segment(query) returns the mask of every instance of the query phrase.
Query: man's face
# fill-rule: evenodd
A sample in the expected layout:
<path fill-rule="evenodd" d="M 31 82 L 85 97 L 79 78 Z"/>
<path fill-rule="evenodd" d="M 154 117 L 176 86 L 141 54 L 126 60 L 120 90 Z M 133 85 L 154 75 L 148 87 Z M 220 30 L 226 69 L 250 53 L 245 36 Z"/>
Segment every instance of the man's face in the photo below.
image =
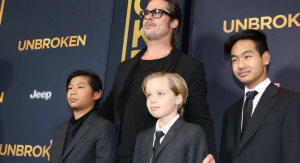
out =
<path fill-rule="evenodd" d="M 270 60 L 270 56 L 268 52 L 267 51 L 261 56 L 257 50 L 256 50 L 254 42 L 251 40 L 238 40 L 233 46 L 231 50 L 231 54 L 232 68 L 233 72 L 238 80 L 245 84 L 245 85 L 248 89 L 252 89 L 257 85 L 267 78 L 267 65 L 269 64 Z"/>
<path fill-rule="evenodd" d="M 172 31 L 174 30 L 173 27 L 169 26 L 171 25 L 170 19 L 171 19 L 167 14 L 163 14 L 161 18 L 153 18 L 151 14 L 148 14 L 143 20 L 144 34 L 148 39 L 149 40 L 157 40 L 165 38 L 166 39 L 171 39 Z M 168 4 L 168 2 L 160 0 L 152 0 L 148 5 L 146 9 L 147 10 L 159 9 L 163 9 L 165 11 L 170 12 L 167 10 Z M 177 27 L 176 25 L 175 29 Z"/>

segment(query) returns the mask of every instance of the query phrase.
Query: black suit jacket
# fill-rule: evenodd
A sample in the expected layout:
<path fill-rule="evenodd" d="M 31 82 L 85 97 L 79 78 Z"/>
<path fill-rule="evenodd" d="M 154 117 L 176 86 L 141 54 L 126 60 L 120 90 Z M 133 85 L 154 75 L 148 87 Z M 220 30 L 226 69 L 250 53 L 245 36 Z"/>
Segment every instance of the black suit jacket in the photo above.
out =
<path fill-rule="evenodd" d="M 206 138 L 205 134 L 203 130 L 199 125 L 193 124 L 186 122 L 180 117 L 176 121 L 169 130 L 158 148 L 154 156 L 153 153 L 153 138 L 155 131 L 155 127 L 152 128 L 139 134 L 136 144 L 133 163 L 148 163 L 152 160 L 153 163 L 202 163 L 203 159 L 207 156 L 207 147 Z"/>
<path fill-rule="evenodd" d="M 205 75 L 204 66 L 202 62 L 191 57 L 183 53 L 175 47 L 173 47 L 169 55 L 163 62 L 160 68 L 160 71 L 164 71 L 173 72 L 180 74 L 185 80 L 188 86 L 189 94 L 186 104 L 184 114 L 184 119 L 192 123 L 199 124 L 203 129 L 207 137 L 208 147 L 208 152 L 214 155 L 215 159 L 217 159 L 217 154 L 215 142 L 214 126 L 208 107 L 207 98 L 206 100 L 207 88 L 206 77 Z M 124 105 L 124 101 L 122 97 L 122 94 L 129 83 L 132 79 L 136 68 L 138 66 L 142 56 L 146 52 L 147 48 L 143 48 L 135 57 L 121 63 L 118 68 L 115 76 L 114 83 L 112 89 L 101 108 L 100 115 L 112 121 L 117 127 L 117 137 L 119 136 L 119 132 L 122 125 L 122 118 Z M 144 126 L 148 126 L 146 123 Z"/>
<path fill-rule="evenodd" d="M 243 101 L 244 97 L 225 111 L 223 119 L 222 138 L 220 152 L 220 163 L 296 163 L 300 162 L 300 98 L 299 94 L 277 87 L 272 82 L 266 89 L 259 101 L 252 116 L 242 139 L 241 138 L 241 121 Z"/>
<path fill-rule="evenodd" d="M 69 120 L 57 126 L 54 134 L 52 147 L 51 148 L 50 159 L 50 163 L 115 163 L 116 141 L 115 142 L 116 133 L 115 128 L 113 124 L 107 120 L 99 116 L 96 111 L 93 111 L 83 124 L 66 150 L 63 155 L 65 140 L 69 124 Z"/>

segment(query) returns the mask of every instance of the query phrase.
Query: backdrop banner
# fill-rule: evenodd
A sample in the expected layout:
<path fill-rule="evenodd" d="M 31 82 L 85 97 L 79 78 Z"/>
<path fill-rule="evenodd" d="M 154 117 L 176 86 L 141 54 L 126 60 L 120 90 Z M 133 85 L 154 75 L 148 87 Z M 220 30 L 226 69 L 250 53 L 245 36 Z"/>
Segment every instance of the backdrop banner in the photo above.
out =
<path fill-rule="evenodd" d="M 56 0 L 50 1 L 26 0 L 0 0 L 0 163 L 45 163 L 49 154 L 49 141 L 52 137 L 56 126 L 71 117 L 72 111 L 67 102 L 66 95 L 66 79 L 69 74 L 78 69 L 91 69 L 99 74 L 104 84 L 104 100 L 110 91 L 112 86 L 116 69 L 121 62 L 134 56 L 141 49 L 147 45 L 147 40 L 143 35 L 142 21 L 137 14 L 146 7 L 146 0 L 103 0 L 99 1 L 87 0 L 76 0 L 69 2 Z M 223 44 L 230 36 L 247 28 L 262 30 L 267 35 L 271 58 L 268 74 L 269 78 L 280 87 L 299 92 L 300 72 L 300 45 L 300 13 L 299 9 L 300 1 L 292 0 L 282 1 L 278 0 L 254 1 L 221 1 L 217 2 L 206 0 L 177 0 L 182 10 L 182 22 L 177 47 L 184 52 L 204 62 L 208 86 L 208 103 L 215 125 L 217 146 L 220 144 L 222 118 L 224 110 L 243 96 L 244 85 L 237 80 L 232 73 L 230 59 L 224 55 Z"/>
<path fill-rule="evenodd" d="M 242 97 L 244 89 L 244 85 L 235 78 L 232 72 L 230 59 L 225 56 L 223 50 L 223 44 L 230 36 L 245 29 L 258 29 L 263 31 L 267 36 L 271 59 L 268 73 L 268 77 L 279 86 L 293 91 L 300 92 L 299 81 L 300 83 L 300 53 L 300 11 L 298 6 L 300 6 L 300 1 L 294 0 L 283 1 L 277 0 L 269 0 L 261 1 L 257 0 L 249 1 L 244 0 L 238 1 L 231 0 L 227 1 L 218 1 L 218 2 L 206 0 L 193 0 L 191 7 L 191 25 L 189 50 L 189 54 L 203 61 L 205 66 L 208 85 L 208 101 L 210 109 L 215 125 L 217 145 L 220 145 L 221 127 L 223 114 L 226 109 Z"/>
<path fill-rule="evenodd" d="M 46 163 L 49 155 L 49 140 L 52 139 L 56 125 L 71 118 L 72 111 L 67 102 L 66 95 L 66 80 L 69 74 L 78 69 L 90 69 L 98 73 L 104 83 L 111 28 L 114 0 L 105 1 L 83 0 L 64 1 L 58 0 L 47 1 L 31 0 L 0 0 L 0 111 L 0 163 Z"/>

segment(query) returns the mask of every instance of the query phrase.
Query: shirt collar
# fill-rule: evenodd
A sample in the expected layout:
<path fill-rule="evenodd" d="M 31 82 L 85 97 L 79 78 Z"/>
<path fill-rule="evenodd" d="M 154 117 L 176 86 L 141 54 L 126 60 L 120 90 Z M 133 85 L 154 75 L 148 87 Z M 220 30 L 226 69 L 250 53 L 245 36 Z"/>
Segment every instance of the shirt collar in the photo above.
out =
<path fill-rule="evenodd" d="M 156 126 L 156 131 L 162 131 L 166 136 L 166 134 L 171 127 L 180 116 L 179 115 L 178 113 L 167 125 L 162 128 L 159 128 L 159 123 L 157 119 Z"/>
<path fill-rule="evenodd" d="M 81 117 L 76 120 L 75 121 L 74 113 L 72 116 L 70 120 L 70 121 L 71 124 L 75 124 L 82 125 L 89 116 L 94 110 L 93 108 L 92 110 L 91 110 Z"/>
<path fill-rule="evenodd" d="M 258 94 L 262 94 L 271 82 L 272 81 L 268 78 L 266 78 L 263 82 L 259 83 L 254 89 L 250 90 L 246 87 L 245 86 L 245 91 L 244 95 L 246 96 L 246 93 L 249 91 L 253 91 L 254 90 L 258 92 Z"/>

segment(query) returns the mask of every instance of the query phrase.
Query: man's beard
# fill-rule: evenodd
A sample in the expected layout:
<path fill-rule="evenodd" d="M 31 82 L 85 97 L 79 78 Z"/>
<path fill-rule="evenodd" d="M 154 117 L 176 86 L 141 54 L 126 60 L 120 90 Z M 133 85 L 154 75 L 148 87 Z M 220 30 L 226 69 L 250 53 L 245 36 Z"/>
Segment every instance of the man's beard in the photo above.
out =
<path fill-rule="evenodd" d="M 146 33 L 144 29 L 144 35 L 148 40 L 156 37 L 156 32 L 155 31 L 151 31 L 147 33 L 147 31 Z M 168 25 L 168 29 L 170 29 L 170 25 L 171 26 L 169 21 Z"/>
<path fill-rule="evenodd" d="M 156 33 L 152 31 L 153 32 L 148 33 L 144 32 L 144 34 L 147 39 L 151 39 L 155 37 L 156 35 Z"/>

